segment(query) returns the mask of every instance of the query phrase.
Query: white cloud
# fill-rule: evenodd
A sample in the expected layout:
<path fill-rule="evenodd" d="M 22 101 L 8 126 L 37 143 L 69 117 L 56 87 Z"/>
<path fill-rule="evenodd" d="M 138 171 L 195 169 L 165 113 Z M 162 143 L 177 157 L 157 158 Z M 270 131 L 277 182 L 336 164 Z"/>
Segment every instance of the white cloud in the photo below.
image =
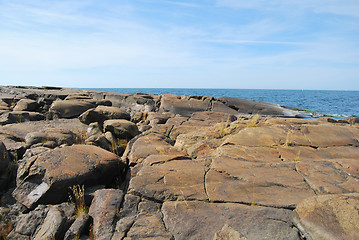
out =
<path fill-rule="evenodd" d="M 294 12 L 298 13 L 299 11 L 328 13 L 341 15 L 345 15 L 350 16 L 359 17 L 359 2 L 356 0 L 320 0 L 316 1 L 310 0 L 274 0 L 270 1 L 264 0 L 250 0 L 252 1 L 244 0 L 217 0 L 217 4 L 220 6 L 232 7 L 242 9 L 254 9 L 260 11 L 267 11 L 286 12 L 286 14 L 291 14 Z"/>
<path fill-rule="evenodd" d="M 38 85 L 46 85 L 46 80 L 52 77 L 57 82 L 66 78 L 65 84 L 77 84 L 77 87 L 100 84 L 96 79 L 109 78 L 108 86 L 116 86 L 118 79 L 129 79 L 120 86 L 131 86 L 155 87 L 202 87 L 230 87 L 241 76 L 255 82 L 256 78 L 270 79 L 274 83 L 281 84 L 276 78 L 284 79 L 289 76 L 318 74 L 322 71 L 332 72 L 332 76 L 339 76 L 341 66 L 359 64 L 359 51 L 356 41 L 331 29 L 324 31 L 314 29 L 301 29 L 302 18 L 296 16 L 292 18 L 287 16 L 291 14 L 288 8 L 295 8 L 299 11 L 324 12 L 341 12 L 348 15 L 353 4 L 343 8 L 334 9 L 336 1 L 327 1 L 331 4 L 323 5 L 307 0 L 290 2 L 282 0 L 270 1 L 246 1 L 222 0 L 216 2 L 222 6 L 268 11 L 283 11 L 287 17 L 279 17 L 275 14 L 267 13 L 254 14 L 244 11 L 231 17 L 235 22 L 226 21 L 225 13 L 218 12 L 211 21 L 204 21 L 219 8 L 209 5 L 204 6 L 186 1 L 158 1 L 167 4 L 161 9 L 148 9 L 149 5 L 143 6 L 129 1 L 125 4 L 88 1 L 47 1 L 36 0 L 29 2 L 15 0 L 0 2 L 0 79 L 16 79 L 21 85 L 26 77 Z M 340 30 L 357 33 L 358 23 L 344 24 L 349 22 L 343 20 L 343 25 Z M 342 67 L 342 75 L 350 78 L 355 72 L 354 67 Z M 195 13 L 199 11 L 201 23 L 183 18 Z M 181 14 L 177 15 L 176 8 L 171 8 L 174 12 L 167 13 L 168 5 L 177 6 Z M 162 23 L 159 19 L 166 19 L 167 14 L 176 16 L 170 21 Z M 161 18 L 155 20 L 156 13 L 163 14 Z M 321 77 L 331 75 L 322 73 Z M 188 8 L 188 14 L 182 14 Z M 248 14 L 241 19 L 241 14 Z M 301 33 L 307 34 L 302 38 Z"/>

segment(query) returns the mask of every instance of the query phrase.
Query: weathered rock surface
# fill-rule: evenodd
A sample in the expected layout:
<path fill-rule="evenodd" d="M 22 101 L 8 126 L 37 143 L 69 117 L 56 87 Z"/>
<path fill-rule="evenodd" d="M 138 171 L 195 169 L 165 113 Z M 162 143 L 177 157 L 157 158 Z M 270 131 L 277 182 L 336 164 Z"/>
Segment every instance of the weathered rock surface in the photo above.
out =
<path fill-rule="evenodd" d="M 97 106 L 96 108 L 87 110 L 87 111 L 82 114 L 79 118 L 82 123 L 89 125 L 90 123 L 97 122 L 101 124 L 106 120 L 113 119 L 121 119 L 130 120 L 131 118 L 130 114 L 125 111 L 125 109 L 120 108 L 116 107 L 104 106 Z"/>
<path fill-rule="evenodd" d="M 117 137 L 121 139 L 131 139 L 140 133 L 138 129 L 137 125 L 127 120 L 121 119 L 117 119 L 113 120 L 106 120 L 104 123 L 104 131 L 109 131 L 115 135 Z"/>
<path fill-rule="evenodd" d="M 357 239 L 358 226 L 359 158 L 359 127 L 357 118 L 339 120 L 328 118 L 304 119 L 308 114 L 299 110 L 272 104 L 225 97 L 158 95 L 139 93 L 132 95 L 100 91 L 44 87 L 0 87 L 0 183 L 2 187 L 0 194 L 0 230 L 11 239 L 208 239 L 222 240 L 226 239 Z M 69 188 L 84 186 L 84 193 L 77 194 L 78 198 L 71 192 L 72 199 L 76 204 L 83 203 L 83 214 L 77 213 L 78 206 L 69 202 Z M 51 120 L 42 120 L 45 116 Z"/>
<path fill-rule="evenodd" d="M 166 202 L 163 204 L 162 211 L 167 228 L 174 235 L 175 239 L 216 239 L 222 232 L 227 231 L 229 227 L 233 235 L 240 236 L 244 239 L 259 239 L 257 240 L 270 239 L 301 239 L 298 230 L 293 227 L 293 216 L 292 211 L 283 209 L 268 208 L 255 206 L 248 206 L 230 203 L 212 203 L 198 202 L 178 201 L 176 202 Z"/>
<path fill-rule="evenodd" d="M 35 100 L 29 99 L 22 99 L 18 101 L 13 109 L 13 111 L 36 111 L 38 108 L 38 104 Z"/>
<path fill-rule="evenodd" d="M 90 220 L 90 216 L 85 212 L 82 212 L 80 215 L 73 223 L 67 231 L 65 235 L 64 240 L 70 240 L 78 238 L 83 234 L 85 229 L 89 227 Z"/>
<path fill-rule="evenodd" d="M 359 238 L 359 193 L 352 193 L 354 194 L 322 195 L 306 199 L 298 205 L 295 211 L 300 224 L 308 233 L 313 239 L 342 239 L 353 240 Z"/>
<path fill-rule="evenodd" d="M 67 192 L 69 187 L 77 184 L 82 185 L 89 186 L 97 184 L 106 183 L 113 181 L 115 177 L 120 176 L 125 166 L 115 154 L 94 146 L 86 145 L 75 145 L 67 147 L 57 148 L 32 157 L 28 159 L 23 160 L 20 164 L 17 177 L 17 187 L 13 193 L 15 199 L 30 209 L 34 208 L 38 203 L 57 203 L 64 201 L 68 198 Z"/>
<path fill-rule="evenodd" d="M 119 208 L 122 201 L 123 195 L 123 191 L 116 189 L 105 189 L 101 190 L 95 191 L 95 195 L 93 200 L 89 211 L 89 215 L 93 218 L 93 234 L 96 239 L 111 239 L 115 229 L 115 224 L 116 216 L 119 212 Z"/>
<path fill-rule="evenodd" d="M 60 100 L 54 102 L 49 110 L 59 115 L 60 117 L 65 118 L 71 118 L 80 116 L 83 113 L 88 109 L 96 107 L 97 106 L 93 103 L 88 101 L 74 100 Z"/>

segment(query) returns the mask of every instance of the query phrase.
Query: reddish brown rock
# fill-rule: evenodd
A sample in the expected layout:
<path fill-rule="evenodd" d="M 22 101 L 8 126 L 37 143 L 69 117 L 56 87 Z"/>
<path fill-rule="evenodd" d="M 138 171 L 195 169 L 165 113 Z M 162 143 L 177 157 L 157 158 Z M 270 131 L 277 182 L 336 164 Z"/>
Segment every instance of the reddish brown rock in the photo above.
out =
<path fill-rule="evenodd" d="M 178 114 L 182 116 L 189 117 L 195 112 L 203 111 L 207 111 L 208 110 L 210 106 L 210 102 L 209 100 L 205 100 L 203 101 L 198 99 L 192 98 L 181 98 L 180 96 L 174 95 L 170 95 L 164 94 L 166 95 L 162 95 L 160 108 L 158 112 L 170 112 L 176 114 Z"/>
<path fill-rule="evenodd" d="M 29 99 L 22 99 L 18 101 L 13 109 L 13 111 L 34 111 L 38 110 L 39 105 L 38 104 L 35 100 Z"/>
<path fill-rule="evenodd" d="M 281 162 L 283 157 L 276 148 L 262 147 L 250 147 L 234 145 L 224 145 L 219 147 L 213 152 L 213 156 L 218 157 L 225 157 L 229 158 L 240 159 L 244 161 L 257 162 Z"/>
<path fill-rule="evenodd" d="M 359 192 L 359 180 L 353 177 L 344 171 L 335 167 L 334 163 L 327 161 L 304 161 L 296 164 L 296 168 L 298 172 L 302 174 L 306 181 L 317 194 L 326 194 L 330 193 L 333 194 L 355 192 Z"/>
<path fill-rule="evenodd" d="M 28 208 L 33 208 L 40 203 L 56 203 L 67 200 L 68 196 L 67 192 L 69 187 L 75 185 L 84 185 L 88 186 L 111 182 L 116 177 L 120 176 L 125 166 L 115 154 L 94 146 L 86 145 L 74 145 L 68 147 L 58 148 L 48 151 L 25 160 L 20 164 L 17 177 L 17 187 L 13 193 L 14 198 Z"/>
<path fill-rule="evenodd" d="M 114 119 L 110 120 L 106 120 L 104 123 L 104 131 L 108 131 L 112 132 L 115 136 L 122 139 L 126 139 L 130 140 L 131 139 L 140 133 L 136 124 L 124 119 Z"/>
<path fill-rule="evenodd" d="M 270 240 L 274 239 L 279 240 L 297 240 L 301 239 L 297 229 L 293 227 L 293 220 L 292 211 L 288 210 L 253 206 L 246 206 L 241 204 L 225 203 L 209 203 L 193 201 L 177 201 L 175 202 L 166 202 L 163 204 L 162 211 L 167 228 L 173 234 L 175 239 L 183 240 L 212 239 L 219 236 L 221 232 L 227 232 L 231 229 L 232 234 L 236 236 L 241 236 L 245 239 L 258 240 L 266 239 Z"/>
<path fill-rule="evenodd" d="M 138 206 L 138 212 L 133 223 L 127 233 L 127 235 L 124 239 L 126 240 L 145 239 L 151 238 L 161 240 L 172 240 L 173 238 L 172 234 L 168 232 L 164 224 L 160 210 L 160 205 L 154 202 L 144 200 L 144 201 L 140 202 Z M 117 238 L 111 238 L 114 240 Z"/>
<path fill-rule="evenodd" d="M 159 155 L 157 154 L 170 155 L 177 155 L 181 152 L 172 146 L 169 142 L 170 140 L 163 136 L 158 134 L 151 133 L 140 137 L 134 141 L 132 145 L 130 143 L 127 150 L 127 155 L 125 151 L 124 157 L 129 159 L 129 164 L 134 165 L 140 162 L 147 157 L 154 154 Z"/>
<path fill-rule="evenodd" d="M 204 180 L 205 168 L 204 163 L 192 160 L 171 160 L 163 163 L 161 162 L 143 166 L 137 174 L 130 180 L 129 192 L 135 193 L 150 199 L 155 199 L 159 201 L 169 200 L 186 199 L 206 200 L 208 199 L 204 189 Z"/>
<path fill-rule="evenodd" d="M 90 109 L 80 115 L 79 118 L 81 122 L 86 124 L 89 125 L 90 123 L 97 122 L 101 124 L 106 120 L 113 119 L 121 119 L 130 120 L 130 114 L 126 112 L 126 110 L 121 108 L 108 106 L 97 106 L 96 108 L 92 109 Z"/>
<path fill-rule="evenodd" d="M 157 112 L 149 112 L 147 117 L 146 120 L 149 120 L 150 124 L 150 125 L 159 124 L 164 124 L 166 123 L 168 119 L 175 117 L 175 114 L 168 112 L 159 113 Z"/>
<path fill-rule="evenodd" d="M 301 132 L 305 134 L 309 141 L 311 146 L 321 147 L 336 146 L 359 146 L 358 140 L 359 138 L 359 129 L 354 127 L 346 126 L 339 126 L 331 124 L 322 124 L 320 125 L 309 125 L 301 127 Z"/>
<path fill-rule="evenodd" d="M 339 239 L 352 240 L 359 239 L 359 193 L 354 193 L 352 194 L 342 194 L 336 195 L 336 194 L 316 196 L 311 198 L 306 199 L 299 204 L 298 205 L 295 211 L 297 214 L 297 221 L 311 237 L 313 239 L 323 239 L 330 240 Z"/>
<path fill-rule="evenodd" d="M 83 113 L 88 109 L 96 107 L 96 106 L 97 105 L 92 102 L 83 100 L 60 100 L 54 102 L 51 107 L 50 110 L 56 114 L 60 117 L 65 118 L 72 118 L 80 116 Z"/>
<path fill-rule="evenodd" d="M 285 143 L 286 139 L 287 131 L 282 128 L 275 126 L 271 126 L 269 127 L 251 127 L 245 128 L 237 133 L 238 134 L 231 135 L 225 140 L 224 144 L 230 144 L 248 146 L 255 147 L 264 146 L 268 147 L 281 145 Z"/>
<path fill-rule="evenodd" d="M 41 144 L 41 145 L 49 147 L 54 148 L 63 144 L 71 145 L 75 143 L 77 135 L 72 132 L 72 131 L 54 128 L 54 129 L 48 128 L 50 129 L 43 130 L 41 131 L 28 133 L 25 137 L 25 141 L 27 146 L 29 147 L 35 144 Z"/>
<path fill-rule="evenodd" d="M 119 211 L 119 208 L 123 198 L 123 191 L 116 189 L 103 189 L 101 190 L 97 190 L 94 197 L 89 210 L 89 214 L 93 219 L 93 234 L 95 239 L 111 239 L 115 229 L 115 223 L 116 215 Z"/>
<path fill-rule="evenodd" d="M 88 126 L 82 123 L 77 119 L 57 119 L 53 120 L 41 121 L 29 122 L 25 122 L 0 126 L 0 134 L 5 134 L 25 141 L 25 136 L 29 133 L 33 132 L 37 132 L 40 130 L 51 128 L 52 129 L 57 128 L 55 129 L 60 129 L 69 130 L 75 133 L 81 133 L 86 132 Z"/>
<path fill-rule="evenodd" d="M 223 157 L 221 158 L 213 158 L 210 169 L 206 175 L 206 191 L 209 197 L 210 201 L 231 202 L 237 202 L 251 204 L 257 204 L 269 206 L 292 208 L 303 199 L 314 195 L 314 192 L 305 181 L 305 179 L 296 171 L 294 163 L 252 163 Z"/>

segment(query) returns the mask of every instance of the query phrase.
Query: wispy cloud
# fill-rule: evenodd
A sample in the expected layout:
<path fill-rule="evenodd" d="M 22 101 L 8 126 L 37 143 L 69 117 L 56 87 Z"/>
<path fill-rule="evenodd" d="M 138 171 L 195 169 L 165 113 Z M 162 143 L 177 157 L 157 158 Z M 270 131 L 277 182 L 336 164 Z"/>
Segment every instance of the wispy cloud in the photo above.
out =
<path fill-rule="evenodd" d="M 277 72 L 286 72 L 286 76 L 305 73 L 309 77 L 311 73 L 320 74 L 315 68 L 330 72 L 335 70 L 336 74 L 342 71 L 343 76 L 350 77 L 359 74 L 359 47 L 357 42 L 359 31 L 359 22 L 355 21 L 357 5 L 354 1 L 345 0 L 340 8 L 340 1 L 328 0 L 326 5 L 307 0 L 286 1 L 282 0 L 268 1 L 260 0 L 246 1 L 242 0 L 192 1 L 153 0 L 97 1 L 90 0 L 80 1 L 50 1 L 41 0 L 27 1 L 0 1 L 0 79 L 10 79 L 15 85 L 15 80 L 22 84 L 21 77 L 28 76 L 32 79 L 47 79 L 54 73 L 56 79 L 82 79 L 82 81 L 68 81 L 68 83 L 87 84 L 86 79 L 91 79 L 91 86 L 98 84 L 96 78 L 106 77 L 111 80 L 107 84 L 115 86 L 118 79 L 132 79 L 125 84 L 133 84 L 140 82 L 143 87 L 156 83 L 158 88 L 176 80 L 177 87 L 189 87 L 209 84 L 213 87 L 218 84 L 242 88 L 242 83 L 237 76 L 249 78 L 260 77 L 274 78 L 282 76 Z M 214 80 L 218 78 L 223 79 L 223 83 Z M 331 18 L 334 13 L 339 16 Z"/>
<path fill-rule="evenodd" d="M 253 9 L 263 11 L 287 11 L 288 15 L 292 12 L 296 12 L 296 13 L 305 11 L 312 12 L 319 12 L 350 16 L 359 17 L 359 2 L 356 0 L 329 0 L 323 1 L 301 0 L 275 0 L 271 1 L 261 0 L 253 0 L 249 1 L 245 0 L 217 0 L 217 5 L 237 8 L 248 9 Z"/>

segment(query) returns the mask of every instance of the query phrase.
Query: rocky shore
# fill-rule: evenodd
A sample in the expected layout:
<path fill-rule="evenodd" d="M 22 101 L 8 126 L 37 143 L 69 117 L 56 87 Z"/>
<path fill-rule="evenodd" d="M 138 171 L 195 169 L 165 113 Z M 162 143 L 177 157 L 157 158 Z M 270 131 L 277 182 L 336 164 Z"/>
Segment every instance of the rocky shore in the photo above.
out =
<path fill-rule="evenodd" d="M 132 95 L 100 91 L 49 87 L 4 87 L 0 91 L 0 239 L 184 239 L 235 240 L 272 239 L 359 239 L 359 117 L 340 120 L 328 118 L 309 119 L 310 114 L 298 109 L 266 103 L 227 97 L 160 95 L 150 95 L 141 92 Z"/>

